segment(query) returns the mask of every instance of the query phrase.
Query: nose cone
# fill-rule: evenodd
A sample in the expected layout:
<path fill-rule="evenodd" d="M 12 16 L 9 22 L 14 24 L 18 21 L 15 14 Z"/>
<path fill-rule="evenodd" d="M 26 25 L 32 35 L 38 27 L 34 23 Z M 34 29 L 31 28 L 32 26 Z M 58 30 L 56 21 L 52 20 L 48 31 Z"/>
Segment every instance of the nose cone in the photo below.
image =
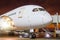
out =
<path fill-rule="evenodd" d="M 47 24 L 52 22 L 52 18 L 50 14 L 46 11 L 42 13 L 45 13 L 43 14 L 42 15 L 42 21 L 43 19 L 42 23 L 44 24 Z"/>

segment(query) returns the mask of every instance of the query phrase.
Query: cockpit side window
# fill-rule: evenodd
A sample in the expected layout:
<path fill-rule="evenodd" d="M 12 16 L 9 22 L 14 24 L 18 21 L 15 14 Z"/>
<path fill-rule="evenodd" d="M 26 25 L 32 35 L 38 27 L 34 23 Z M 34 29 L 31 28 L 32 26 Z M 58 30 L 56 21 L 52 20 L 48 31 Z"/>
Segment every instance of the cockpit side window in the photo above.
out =
<path fill-rule="evenodd" d="M 35 8 L 31 11 L 35 12 L 40 11 L 45 11 L 45 9 L 41 8 Z"/>

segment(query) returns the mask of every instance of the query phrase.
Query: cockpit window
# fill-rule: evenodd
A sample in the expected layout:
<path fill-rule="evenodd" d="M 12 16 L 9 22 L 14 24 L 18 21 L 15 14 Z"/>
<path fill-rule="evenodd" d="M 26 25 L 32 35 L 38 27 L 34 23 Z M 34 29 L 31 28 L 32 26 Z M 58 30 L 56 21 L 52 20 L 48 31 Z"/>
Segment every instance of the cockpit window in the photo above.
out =
<path fill-rule="evenodd" d="M 35 12 L 40 11 L 45 11 L 45 9 L 41 8 L 35 8 L 31 11 Z"/>
<path fill-rule="evenodd" d="M 34 8 L 33 11 L 34 12 L 39 11 L 38 8 Z"/>
<path fill-rule="evenodd" d="M 41 11 L 45 11 L 45 9 L 41 8 L 38 9 Z"/>

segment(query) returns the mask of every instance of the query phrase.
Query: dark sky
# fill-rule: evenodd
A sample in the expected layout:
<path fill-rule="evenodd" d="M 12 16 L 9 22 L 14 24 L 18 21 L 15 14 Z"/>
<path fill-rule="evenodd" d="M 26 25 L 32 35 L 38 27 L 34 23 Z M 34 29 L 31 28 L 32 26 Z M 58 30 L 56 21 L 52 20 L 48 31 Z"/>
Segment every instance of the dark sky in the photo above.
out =
<path fill-rule="evenodd" d="M 0 15 L 9 11 L 13 9 L 21 6 L 26 5 L 33 4 L 31 5 L 35 4 L 33 5 L 38 5 L 42 6 L 51 14 L 55 14 L 57 11 L 60 15 L 60 0 L 0 0 Z"/>

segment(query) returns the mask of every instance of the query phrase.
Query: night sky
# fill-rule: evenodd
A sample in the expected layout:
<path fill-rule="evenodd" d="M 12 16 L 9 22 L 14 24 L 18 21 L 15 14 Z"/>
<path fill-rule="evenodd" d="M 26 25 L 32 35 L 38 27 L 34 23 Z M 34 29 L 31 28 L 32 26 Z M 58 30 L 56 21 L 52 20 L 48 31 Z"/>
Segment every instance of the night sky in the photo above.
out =
<path fill-rule="evenodd" d="M 60 14 L 59 10 L 60 12 L 60 0 L 0 0 L 0 15 L 9 11 L 18 7 L 25 5 L 30 5 L 28 4 L 35 5 L 39 5 L 43 7 L 51 14 L 55 14 L 57 12 Z"/>

